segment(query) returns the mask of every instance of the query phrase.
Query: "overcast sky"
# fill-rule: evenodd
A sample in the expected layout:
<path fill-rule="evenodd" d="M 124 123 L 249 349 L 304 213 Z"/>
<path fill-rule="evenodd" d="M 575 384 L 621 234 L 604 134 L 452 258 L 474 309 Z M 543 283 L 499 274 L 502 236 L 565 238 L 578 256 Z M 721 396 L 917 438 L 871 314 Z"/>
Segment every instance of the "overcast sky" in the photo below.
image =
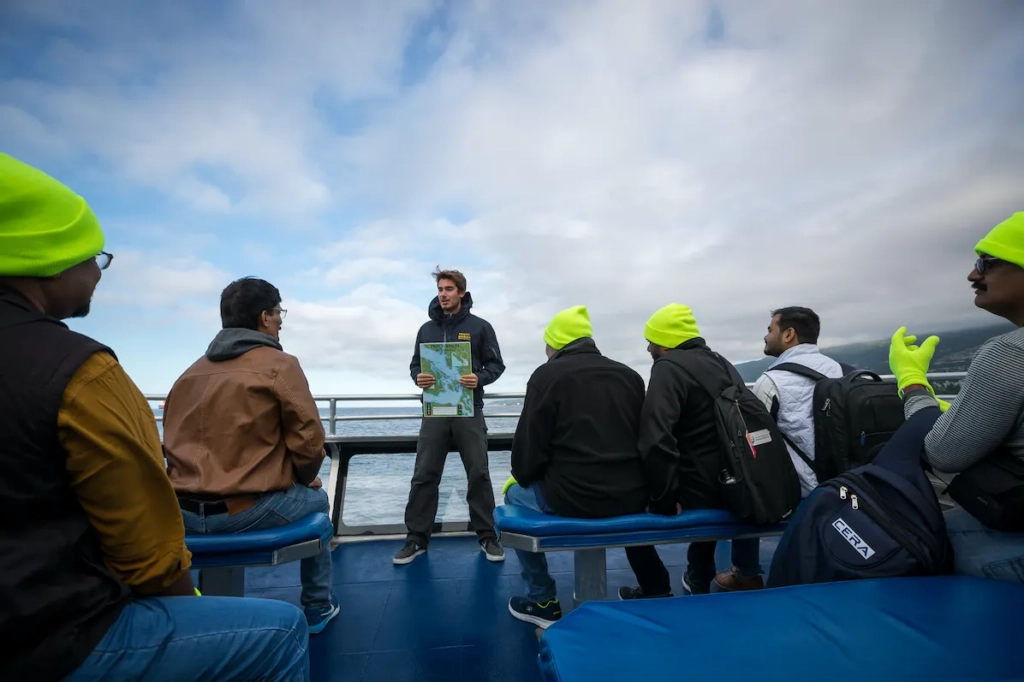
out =
<path fill-rule="evenodd" d="M 600 349 L 648 374 L 642 325 L 651 312 L 672 300 L 692 306 L 708 343 L 736 361 L 759 357 L 771 307 L 809 305 L 823 316 L 823 345 L 886 337 L 901 323 L 920 333 L 991 321 L 974 307 L 967 281 L 975 243 L 991 226 L 1024 207 L 1024 3 L 1017 0 L 789 1 L 528 1 L 172 2 L 7 0 L 0 4 L 0 149 L 48 171 L 88 198 L 104 226 L 115 260 L 99 286 L 92 316 L 71 326 L 112 345 L 142 390 L 161 394 L 204 349 L 219 327 L 218 294 L 234 277 L 257 274 L 280 287 L 287 311 L 281 342 L 300 359 L 317 393 L 412 393 L 407 364 L 435 287 L 429 273 L 437 263 L 465 271 L 478 313 L 495 327 L 509 369 L 492 390 L 518 392 L 543 357 L 542 327 L 554 312 L 573 304 L 589 305 Z"/>

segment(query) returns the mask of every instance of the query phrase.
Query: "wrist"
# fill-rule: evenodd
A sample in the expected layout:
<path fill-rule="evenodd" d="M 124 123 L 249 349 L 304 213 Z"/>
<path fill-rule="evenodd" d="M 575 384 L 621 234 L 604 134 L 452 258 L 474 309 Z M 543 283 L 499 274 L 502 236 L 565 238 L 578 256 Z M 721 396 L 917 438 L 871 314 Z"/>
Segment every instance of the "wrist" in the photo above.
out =
<path fill-rule="evenodd" d="M 910 394 L 917 392 L 926 392 L 934 397 L 935 393 L 934 390 L 927 381 L 912 380 L 905 382 L 901 382 L 898 392 L 901 398 L 905 398 Z"/>

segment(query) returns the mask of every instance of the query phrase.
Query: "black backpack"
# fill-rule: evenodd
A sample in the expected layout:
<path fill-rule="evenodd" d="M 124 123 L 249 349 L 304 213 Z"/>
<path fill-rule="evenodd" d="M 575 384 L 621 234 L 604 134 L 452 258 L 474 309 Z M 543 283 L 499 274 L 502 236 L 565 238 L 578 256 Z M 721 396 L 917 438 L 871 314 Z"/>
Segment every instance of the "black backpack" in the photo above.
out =
<path fill-rule="evenodd" d="M 799 480 L 782 435 L 769 411 L 746 385 L 736 369 L 718 354 L 710 352 L 698 354 L 690 352 L 675 354 L 670 358 L 692 377 L 711 397 L 723 459 L 719 481 L 722 496 L 729 510 L 749 523 L 760 525 L 777 523 L 789 514 L 801 501 L 801 490 Z M 721 371 L 725 371 L 728 381 L 722 382 Z"/>
<path fill-rule="evenodd" d="M 973 517 L 989 528 L 1005 532 L 1024 533 L 1024 462 L 1005 448 L 1001 448 L 955 476 L 944 492 Z"/>
<path fill-rule="evenodd" d="M 830 378 L 808 367 L 794 363 L 782 363 L 769 369 L 789 372 L 816 380 L 813 398 L 813 415 L 815 439 L 815 456 L 813 461 L 787 438 L 787 442 L 816 475 L 819 481 L 825 481 L 853 468 L 870 463 L 905 420 L 903 402 L 894 383 L 884 381 L 875 373 L 865 370 L 853 370 L 838 378 Z"/>

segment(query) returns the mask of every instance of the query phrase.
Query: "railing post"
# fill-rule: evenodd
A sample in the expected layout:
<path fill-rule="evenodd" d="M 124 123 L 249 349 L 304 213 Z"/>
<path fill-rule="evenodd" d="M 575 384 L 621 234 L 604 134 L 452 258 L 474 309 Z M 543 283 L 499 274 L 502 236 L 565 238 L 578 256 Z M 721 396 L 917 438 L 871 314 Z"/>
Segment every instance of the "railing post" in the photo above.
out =
<path fill-rule="evenodd" d="M 336 424 L 337 402 L 337 398 L 333 397 L 329 401 L 329 414 L 330 418 L 329 423 L 329 431 L 330 435 L 336 435 Z"/>

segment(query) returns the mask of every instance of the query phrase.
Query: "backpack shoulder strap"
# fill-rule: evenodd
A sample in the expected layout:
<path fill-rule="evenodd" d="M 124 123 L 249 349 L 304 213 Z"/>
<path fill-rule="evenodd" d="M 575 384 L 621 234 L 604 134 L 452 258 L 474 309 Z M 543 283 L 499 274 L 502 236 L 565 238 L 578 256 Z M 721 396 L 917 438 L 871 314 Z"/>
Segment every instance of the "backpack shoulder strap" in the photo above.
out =
<path fill-rule="evenodd" d="M 813 461 L 809 459 L 805 453 L 780 429 L 779 431 L 785 441 L 804 462 L 816 476 L 818 474 Z"/>
<path fill-rule="evenodd" d="M 817 381 L 829 378 L 827 376 L 811 368 L 795 363 L 782 363 L 771 367 L 767 371 L 785 371 L 803 376 L 811 379 Z"/>
<path fill-rule="evenodd" d="M 687 352 L 677 353 L 672 359 L 665 358 L 680 367 L 685 372 L 705 390 L 713 400 L 719 397 L 722 393 L 722 389 L 717 388 L 708 375 L 708 369 L 701 359 L 687 354 Z M 714 358 L 718 358 L 717 354 L 714 354 Z"/>

